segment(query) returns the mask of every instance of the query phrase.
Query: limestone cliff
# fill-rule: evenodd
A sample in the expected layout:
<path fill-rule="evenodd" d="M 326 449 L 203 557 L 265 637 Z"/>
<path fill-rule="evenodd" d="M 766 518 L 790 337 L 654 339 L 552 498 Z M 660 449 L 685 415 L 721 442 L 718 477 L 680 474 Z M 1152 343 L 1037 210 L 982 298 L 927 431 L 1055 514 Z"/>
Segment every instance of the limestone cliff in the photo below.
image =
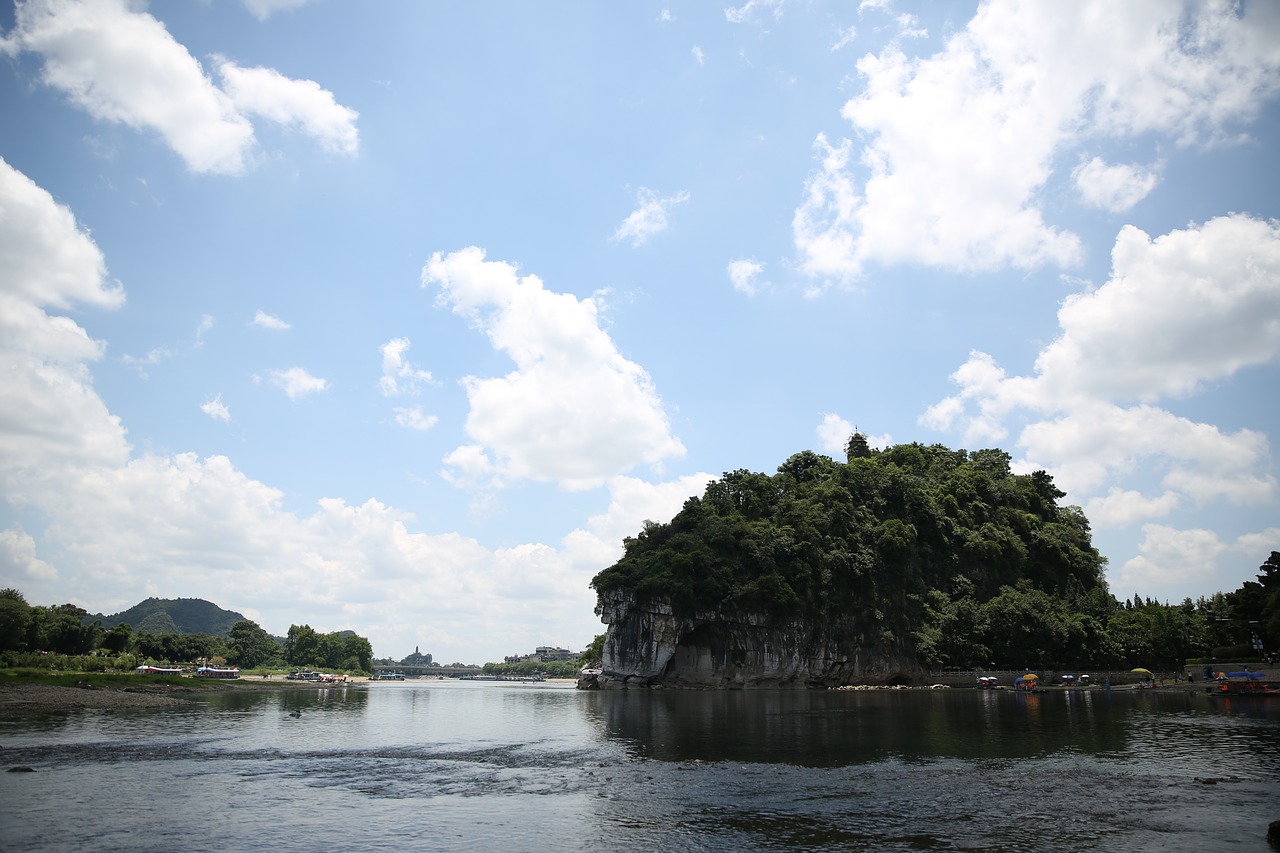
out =
<path fill-rule="evenodd" d="M 816 624 L 802 619 L 774 620 L 756 613 L 698 613 L 690 617 L 676 616 L 668 601 L 658 598 L 641 605 L 629 590 L 601 592 L 597 609 L 607 628 L 601 671 L 579 682 L 582 687 L 786 688 L 831 687 L 854 683 L 910 683 L 922 680 L 925 673 L 904 644 L 881 636 L 869 637 L 850 619 L 828 619 Z"/>

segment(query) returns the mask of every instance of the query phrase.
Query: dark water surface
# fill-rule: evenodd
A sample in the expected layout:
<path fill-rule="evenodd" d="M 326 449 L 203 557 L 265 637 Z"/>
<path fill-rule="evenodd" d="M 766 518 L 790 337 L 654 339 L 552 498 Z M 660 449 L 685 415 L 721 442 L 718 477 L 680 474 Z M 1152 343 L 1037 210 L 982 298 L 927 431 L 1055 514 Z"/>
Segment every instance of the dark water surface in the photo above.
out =
<path fill-rule="evenodd" d="M 1280 818 L 1280 700 L 1224 700 L 1180 692 L 1081 690 L 1022 695 L 1001 691 L 675 692 L 579 692 L 568 686 L 413 681 L 344 688 L 219 694 L 188 708 L 123 713 L 81 712 L 0 721 L 2 766 L 30 765 L 36 773 L 0 773 L 0 849 L 171 851 L 273 850 L 711 850 L 1266 851 L 1266 825 Z"/>

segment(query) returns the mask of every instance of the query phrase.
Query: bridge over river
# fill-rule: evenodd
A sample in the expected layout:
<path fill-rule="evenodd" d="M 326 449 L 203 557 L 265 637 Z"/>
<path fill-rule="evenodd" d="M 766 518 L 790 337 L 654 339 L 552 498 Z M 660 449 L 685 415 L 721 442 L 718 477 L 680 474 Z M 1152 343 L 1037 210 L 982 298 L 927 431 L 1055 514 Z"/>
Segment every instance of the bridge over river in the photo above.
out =
<path fill-rule="evenodd" d="M 455 678 L 464 675 L 472 675 L 481 674 L 484 670 L 479 666 L 451 666 L 429 665 L 413 665 L 393 664 L 389 665 L 375 664 L 373 668 L 374 676 L 384 673 L 399 673 L 409 677 L 442 676 L 448 678 Z"/>

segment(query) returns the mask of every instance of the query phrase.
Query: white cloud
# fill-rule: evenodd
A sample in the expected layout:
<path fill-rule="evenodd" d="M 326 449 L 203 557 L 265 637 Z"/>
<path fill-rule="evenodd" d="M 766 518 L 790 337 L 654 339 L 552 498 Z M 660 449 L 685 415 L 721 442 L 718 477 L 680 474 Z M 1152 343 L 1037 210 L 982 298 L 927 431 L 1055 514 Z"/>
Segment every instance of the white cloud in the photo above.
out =
<path fill-rule="evenodd" d="M 855 278 L 861 269 L 856 240 L 857 221 L 855 217 L 862 203 L 847 167 L 852 151 L 852 143 L 846 138 L 836 146 L 829 144 L 824 134 L 819 134 L 813 145 L 820 155 L 821 166 L 806 182 L 803 204 L 795 211 L 792 224 L 795 243 L 802 257 L 801 270 L 810 277 L 846 281 Z"/>
<path fill-rule="evenodd" d="M 203 338 L 206 333 L 212 329 L 215 324 L 215 319 L 212 315 L 204 314 L 201 319 L 201 321 L 196 330 L 195 337 L 194 346 L 199 347 L 203 344 Z"/>
<path fill-rule="evenodd" d="M 1097 156 L 1078 166 L 1073 173 L 1073 178 L 1083 200 L 1090 206 L 1117 213 L 1127 211 L 1148 195 L 1159 181 L 1155 172 L 1127 164 L 1109 165 Z"/>
<path fill-rule="evenodd" d="M 878 55 L 865 55 L 857 65 L 867 84 L 842 110 L 864 144 L 855 157 L 848 139 L 833 145 L 818 137 L 821 165 L 810 178 L 792 225 L 802 270 L 824 280 L 849 281 L 868 263 L 916 263 L 968 271 L 1075 264 L 1083 257 L 1079 238 L 1044 219 L 1044 194 L 1063 152 L 1093 137 L 1128 139 L 1148 133 L 1170 135 L 1179 143 L 1226 138 L 1232 123 L 1252 120 L 1260 102 L 1280 89 L 1280 16 L 1269 3 L 1236 7 L 1223 3 L 1175 5 L 1021 4 L 1010 1 L 985 3 L 966 27 L 950 36 L 942 50 L 925 59 L 909 59 L 896 40 Z M 1130 203 L 1150 175 L 1086 170 L 1081 190 L 1113 206 Z M 854 169 L 866 170 L 859 194 Z"/>
<path fill-rule="evenodd" d="M 646 520 L 664 524 L 676 515 L 690 497 L 700 496 L 715 477 L 702 471 L 672 481 L 655 484 L 629 477 L 612 477 L 607 483 L 611 502 L 604 513 L 590 517 L 585 528 L 580 528 L 567 535 L 562 541 L 567 555 L 593 573 L 617 561 L 621 556 L 623 538 L 637 535 Z"/>
<path fill-rule="evenodd" d="M 1166 516 L 1176 509 L 1181 501 L 1177 492 L 1167 492 L 1150 498 L 1135 490 L 1112 487 L 1105 496 L 1096 497 L 1087 502 L 1084 507 L 1085 514 L 1095 526 L 1116 528 L 1125 527 L 1141 520 Z"/>
<path fill-rule="evenodd" d="M 159 347 L 151 350 L 144 356 L 139 357 L 126 354 L 121 357 L 121 362 L 134 369 L 142 379 L 148 378 L 147 368 L 170 358 L 173 354 L 168 348 Z"/>
<path fill-rule="evenodd" d="M 145 12 L 133 12 L 124 0 L 79 3 L 68 0 L 39 0 L 17 6 L 16 25 L 9 38 L 23 51 L 39 53 L 44 61 L 43 82 L 66 93 L 72 101 L 99 119 L 157 131 L 194 172 L 241 173 L 245 156 L 254 141 L 250 121 L 236 111 L 230 100 L 205 76 L 199 64 L 182 45 L 175 41 L 161 22 Z"/>
<path fill-rule="evenodd" d="M 730 262 L 727 266 L 727 272 L 735 290 L 750 296 L 754 295 L 758 289 L 756 278 L 763 271 L 764 265 L 752 259 L 739 259 Z"/>
<path fill-rule="evenodd" d="M 1251 557 L 1256 557 L 1259 567 L 1272 552 L 1280 549 L 1276 546 L 1280 541 L 1280 527 L 1272 527 L 1258 532 L 1241 535 L 1231 547 L 1232 551 Z"/>
<path fill-rule="evenodd" d="M 0 578 L 17 579 L 28 582 L 40 582 L 49 583 L 58 581 L 58 572 L 53 566 L 38 558 L 36 554 L 36 543 L 32 537 L 20 529 L 0 530 Z M 11 585 L 6 580 L 5 585 Z"/>
<path fill-rule="evenodd" d="M 667 229 L 669 215 L 672 208 L 687 201 L 690 197 L 688 192 L 681 192 L 674 196 L 661 197 L 648 188 L 641 188 L 637 193 L 640 206 L 628 216 L 618 227 L 612 238 L 617 241 L 630 240 L 634 248 L 643 245 L 650 237 Z"/>
<path fill-rule="evenodd" d="M 782 17 L 782 7 L 785 0 L 749 0 L 744 4 L 738 7 L 725 7 L 724 12 L 726 20 L 731 23 L 742 23 L 752 20 L 757 13 L 771 8 L 775 19 Z"/>
<path fill-rule="evenodd" d="M 396 423 L 403 427 L 417 431 L 425 431 L 430 429 L 438 423 L 438 417 L 434 415 L 425 415 L 420 407 L 398 407 L 393 409 Z"/>
<path fill-rule="evenodd" d="M 307 4 L 311 0 L 241 0 L 247 10 L 257 18 L 264 21 L 277 12 L 293 10 Z"/>
<path fill-rule="evenodd" d="M 822 421 L 817 428 L 820 451 L 838 460 L 843 460 L 848 442 L 855 431 L 854 427 L 849 421 L 834 413 L 826 413 Z"/>
<path fill-rule="evenodd" d="M 857 430 L 856 426 L 846 419 L 835 413 L 826 413 L 816 429 L 820 449 L 823 453 L 841 461 L 845 459 L 847 445 L 850 438 Z M 892 437 L 888 434 L 877 436 L 867 435 L 864 431 L 863 435 L 870 448 L 884 448 L 893 444 Z"/>
<path fill-rule="evenodd" d="M 1191 394 L 1208 382 L 1231 376 L 1244 367 L 1268 363 L 1280 356 L 1280 224 L 1233 214 L 1153 239 L 1130 225 L 1120 231 L 1112 253 L 1112 277 L 1102 288 L 1069 296 L 1058 314 L 1064 334 L 1040 355 L 1036 367 L 1057 394 L 1144 400 Z"/>
<path fill-rule="evenodd" d="M 831 47 L 831 52 L 836 52 L 853 43 L 857 37 L 857 30 L 855 26 L 849 26 L 848 28 L 838 29 L 838 37 Z"/>
<path fill-rule="evenodd" d="M 289 330 L 292 326 L 283 320 L 259 309 L 256 313 L 250 325 L 260 328 L 272 330 Z"/>
<path fill-rule="evenodd" d="M 1234 214 L 1153 239 L 1129 226 L 1117 235 L 1111 277 L 1103 286 L 1067 297 L 1058 313 L 1062 334 L 1038 355 L 1033 376 L 1010 376 L 988 355 L 976 352 L 952 377 L 961 391 L 926 410 L 920 421 L 937 429 L 961 429 L 967 442 L 1002 438 L 1016 419 L 1025 418 L 1016 442 L 1025 452 L 1024 468 L 1048 468 L 1076 502 L 1087 500 L 1100 525 L 1120 526 L 1215 500 L 1256 505 L 1275 499 L 1277 483 L 1269 471 L 1270 450 L 1265 434 L 1247 429 L 1230 432 L 1177 415 L 1154 404 L 1162 399 L 1185 397 L 1246 368 L 1275 363 L 1280 356 L 1280 225 Z M 1150 495 L 1115 482 L 1140 473 L 1157 480 L 1158 490 Z"/>
<path fill-rule="evenodd" d="M 325 390 L 328 386 L 327 380 L 313 376 L 303 368 L 299 367 L 267 371 L 264 376 L 273 384 L 282 389 L 291 400 L 295 400 L 303 396 Z"/>
<path fill-rule="evenodd" d="M 705 55 L 700 46 L 694 45 L 691 51 L 692 55 L 700 66 L 705 64 Z"/>
<path fill-rule="evenodd" d="M 1140 554 L 1124 563 L 1111 580 L 1112 587 L 1122 599 L 1129 590 L 1149 589 L 1169 585 L 1206 587 L 1217 575 L 1219 558 L 1227 549 L 1214 532 L 1203 529 L 1181 530 L 1162 525 L 1148 524 L 1143 527 L 1144 539 L 1140 546 Z"/>
<path fill-rule="evenodd" d="M 45 309 L 67 309 L 78 306 L 112 309 L 124 303 L 124 292 L 117 283 L 107 283 L 105 263 L 94 242 L 80 230 L 70 211 L 56 203 L 50 195 L 0 158 L 0 270 L 0 346 L 0 412 L 0 495 L 17 504 L 37 502 L 50 483 L 51 472 L 61 467 L 121 463 L 129 451 L 122 428 L 93 391 L 88 364 L 102 357 L 103 346 L 69 317 L 47 314 Z"/>
<path fill-rule="evenodd" d="M 107 308 L 119 307 L 124 301 L 124 290 L 118 283 L 107 284 L 104 258 L 90 237 L 81 231 L 69 209 L 55 203 L 50 194 L 0 158 L 0 269 L 4 269 L 3 294 L 36 305 L 66 310 L 77 303 Z"/>
<path fill-rule="evenodd" d="M 420 370 L 404 358 L 404 353 L 412 346 L 408 338 L 396 338 L 389 341 L 380 348 L 383 357 L 382 366 L 382 375 L 379 380 L 379 387 L 384 396 L 397 396 L 401 394 L 416 394 L 422 386 L 436 384 L 430 371 Z"/>
<path fill-rule="evenodd" d="M 485 260 L 483 250 L 473 247 L 446 255 L 437 252 L 423 269 L 422 284 L 439 287 L 440 301 L 484 332 L 493 346 L 513 359 L 516 369 L 502 377 L 467 377 L 462 381 L 471 405 L 465 428 L 472 443 L 453 452 L 445 462 L 457 469 L 459 479 L 489 478 L 494 484 L 527 478 L 556 481 L 569 488 L 594 486 L 641 463 L 653 465 L 685 453 L 683 445 L 671 435 L 668 420 L 647 372 L 622 356 L 599 324 L 595 300 L 547 290 L 535 275 L 519 276 L 513 265 Z"/>
<path fill-rule="evenodd" d="M 200 406 L 201 411 L 217 421 L 230 422 L 231 416 L 228 407 L 222 402 L 221 395 L 218 394 Z"/>
<path fill-rule="evenodd" d="M 222 72 L 228 93 L 214 85 L 198 62 L 157 19 L 124 0 L 32 0 L 17 7 L 15 25 L 3 44 L 7 53 L 38 53 L 43 61 L 42 82 L 65 93 L 71 101 L 98 119 L 158 133 L 195 173 L 241 174 L 256 140 L 246 112 L 279 122 L 298 125 L 330 149 L 352 154 L 356 149 L 355 112 L 336 104 L 332 95 L 311 81 L 287 79 L 270 69 L 244 69 L 222 60 Z"/>
<path fill-rule="evenodd" d="M 355 123 L 359 113 L 337 103 L 334 95 L 313 81 L 289 79 L 273 69 L 260 67 L 245 68 L 223 58 L 217 58 L 216 63 L 226 93 L 237 108 L 246 114 L 260 116 L 282 125 L 295 126 L 321 143 L 327 150 L 354 156 L 358 151 L 358 133 Z"/>

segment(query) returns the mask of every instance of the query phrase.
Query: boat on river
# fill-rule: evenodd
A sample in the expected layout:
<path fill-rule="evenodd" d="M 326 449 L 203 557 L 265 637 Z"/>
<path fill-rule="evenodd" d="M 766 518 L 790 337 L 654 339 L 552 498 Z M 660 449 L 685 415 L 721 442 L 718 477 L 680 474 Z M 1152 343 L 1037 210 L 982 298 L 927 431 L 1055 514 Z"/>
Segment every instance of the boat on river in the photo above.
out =
<path fill-rule="evenodd" d="M 1228 673 L 1219 673 L 1215 685 L 1205 688 L 1209 695 L 1220 697 L 1280 697 L 1280 690 L 1265 681 L 1266 674 L 1262 672 L 1239 671 Z"/>

